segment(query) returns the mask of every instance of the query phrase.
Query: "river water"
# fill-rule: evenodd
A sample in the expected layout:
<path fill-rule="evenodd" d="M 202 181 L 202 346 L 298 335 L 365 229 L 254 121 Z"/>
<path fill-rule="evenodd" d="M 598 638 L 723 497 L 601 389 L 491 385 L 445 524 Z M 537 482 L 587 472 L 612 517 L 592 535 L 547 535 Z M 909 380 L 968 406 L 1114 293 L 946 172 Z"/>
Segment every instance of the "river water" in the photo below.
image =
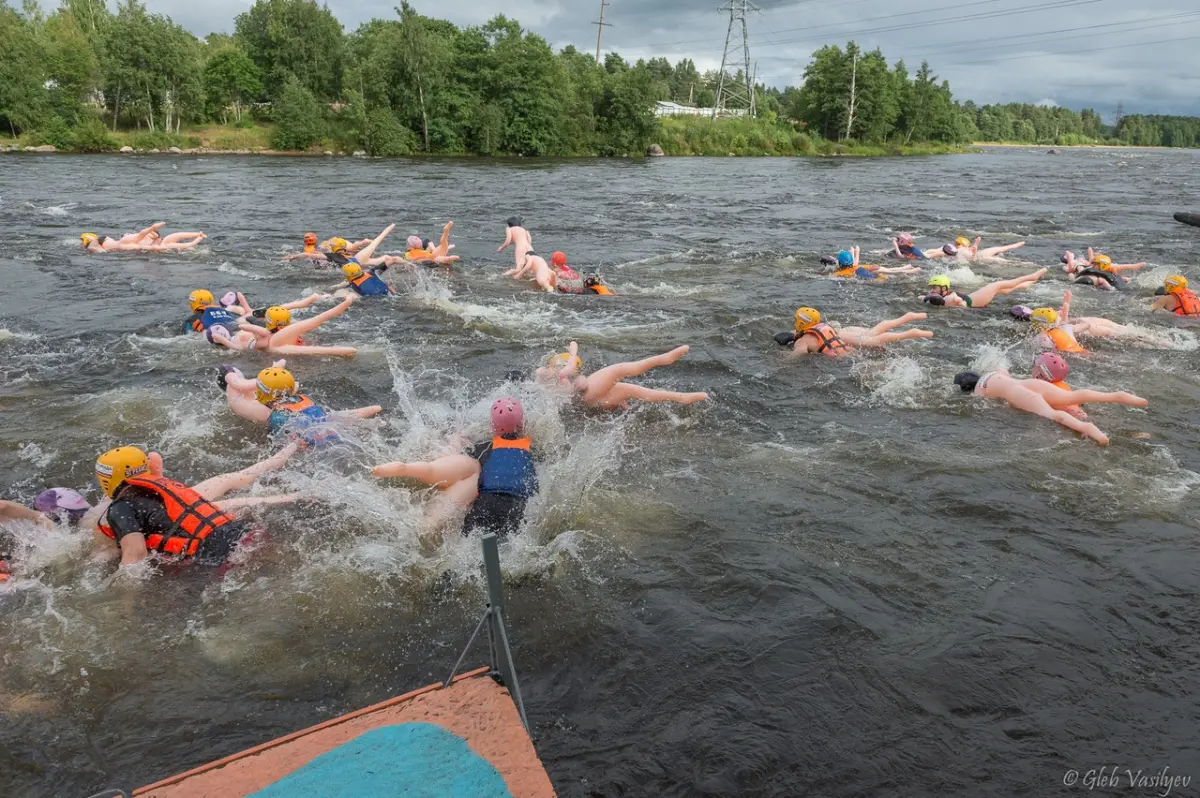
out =
<path fill-rule="evenodd" d="M 439 590 L 442 572 L 474 573 L 478 544 L 456 538 L 432 554 L 416 544 L 429 493 L 364 475 L 372 463 L 437 455 L 452 435 L 484 436 L 491 400 L 517 389 L 547 456 L 529 530 L 503 548 L 515 649 L 536 744 L 562 796 L 1065 795 L 1064 774 L 1106 766 L 1200 777 L 1197 494 L 1200 477 L 1196 333 L 1144 309 L 1165 274 L 1197 271 L 1199 231 L 1172 222 L 1171 211 L 1200 209 L 1200 152 L 1006 149 L 961 156 L 896 160 L 383 161 L 340 159 L 19 156 L 0 160 L 0 374 L 0 476 L 5 498 L 29 501 L 47 485 L 89 486 L 95 455 L 124 442 L 162 451 L 169 474 L 190 482 L 247 465 L 272 451 L 261 429 L 230 414 L 214 383 L 220 361 L 261 369 L 264 356 L 223 353 L 195 338 L 175 337 L 191 289 L 244 290 L 255 303 L 286 301 L 338 281 L 332 273 L 278 261 L 306 230 L 364 238 L 397 221 L 396 248 L 410 232 L 434 235 L 451 218 L 462 265 L 448 276 L 396 274 L 397 299 L 361 304 L 313 336 L 317 343 L 359 345 L 357 360 L 293 360 L 305 391 L 331 408 L 384 404 L 382 421 L 345 430 L 352 444 L 337 454 L 304 456 L 255 491 L 310 490 L 314 502 L 262 512 L 273 542 L 246 565 L 221 575 L 203 567 L 119 576 L 83 535 L 19 530 L 18 577 L 0 595 L 0 786 L 5 795 L 68 796 L 146 783 L 444 677 L 482 611 L 483 588 L 470 577 Z M 1093 341 L 1094 357 L 1073 362 L 1072 385 L 1134 391 L 1151 399 L 1147 411 L 1097 405 L 1091 418 L 1114 439 L 1105 450 L 1048 422 L 959 394 L 950 380 L 968 364 L 1029 374 L 1028 328 L 1006 319 L 1010 303 L 1058 305 L 1065 284 L 1060 270 L 1031 291 L 978 312 L 930 309 L 936 337 L 845 360 L 788 361 L 771 339 L 804 304 L 841 323 L 866 325 L 922 307 L 923 279 L 847 285 L 820 276 L 817 257 L 853 243 L 878 251 L 903 228 L 931 247 L 960 235 L 1029 244 L 1008 262 L 955 267 L 952 280 L 967 289 L 1054 263 L 1065 248 L 1103 247 L 1119 262 L 1150 261 L 1126 294 L 1076 290 L 1075 313 L 1134 323 L 1162 339 L 1156 344 Z M 531 385 L 505 386 L 505 372 L 530 367 L 577 339 L 587 370 L 689 344 L 689 356 L 638 381 L 648 385 L 712 392 L 711 403 L 604 414 L 569 410 Z M 500 276 L 512 253 L 496 254 L 511 214 L 523 214 L 539 251 L 565 250 L 584 272 L 600 268 L 618 298 L 546 297 Z M 82 254 L 79 232 L 121 233 L 158 220 L 211 236 L 197 252 L 163 256 Z"/>

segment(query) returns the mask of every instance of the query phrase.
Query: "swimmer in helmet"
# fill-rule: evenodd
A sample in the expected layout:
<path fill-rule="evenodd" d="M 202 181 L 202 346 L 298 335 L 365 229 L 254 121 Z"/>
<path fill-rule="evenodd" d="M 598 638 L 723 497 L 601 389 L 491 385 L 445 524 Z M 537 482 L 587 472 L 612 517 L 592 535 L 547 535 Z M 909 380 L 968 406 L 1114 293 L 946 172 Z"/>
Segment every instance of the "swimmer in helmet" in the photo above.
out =
<path fill-rule="evenodd" d="M 1072 391 L 1071 386 L 1065 382 L 1070 373 L 1069 366 L 1065 359 L 1055 353 L 1047 352 L 1037 356 L 1034 361 L 1032 371 L 1033 378 L 1042 380 L 1066 391 Z M 1079 405 L 1071 405 L 1060 408 L 1080 420 L 1087 421 L 1087 415 Z"/>
<path fill-rule="evenodd" d="M 1073 417 L 1066 409 L 1088 403 L 1111 403 L 1145 408 L 1148 404 L 1147 400 L 1125 392 L 1108 393 L 1086 390 L 1068 391 L 1042 379 L 1016 379 L 1004 370 L 981 374 L 971 371 L 960 372 L 953 381 L 965 393 L 1006 401 L 1011 407 L 1046 418 L 1086 436 L 1105 446 L 1109 443 L 1109 438 L 1093 424 Z"/>
<path fill-rule="evenodd" d="M 689 346 L 680 346 L 666 353 L 638 361 L 613 364 L 584 377 L 580 373 L 584 365 L 578 355 L 578 343 L 571 341 L 567 352 L 550 357 L 545 366 L 537 369 L 535 379 L 540 383 L 557 386 L 569 391 L 585 405 L 610 410 L 624 408 L 631 399 L 647 402 L 672 402 L 686 405 L 709 399 L 708 393 L 699 392 L 687 393 L 652 389 L 624 382 L 623 379 L 644 374 L 652 369 L 676 363 L 688 353 Z"/>
<path fill-rule="evenodd" d="M 896 328 L 905 324 L 926 319 L 927 315 L 923 313 L 908 313 L 897 319 L 884 321 L 871 328 L 845 327 L 835 330 L 830 324 L 823 322 L 820 312 L 813 308 L 803 307 L 795 312 L 795 332 L 783 332 L 776 335 L 774 340 L 782 346 L 789 347 L 794 355 L 819 354 L 837 357 L 849 354 L 853 347 L 880 348 L 895 342 L 913 339 L 928 339 L 935 336 L 930 330 L 912 329 L 901 332 L 891 332 Z"/>
<path fill-rule="evenodd" d="M 346 280 L 330 288 L 336 295 L 345 296 L 347 291 L 351 291 L 362 297 L 370 297 L 387 296 L 395 293 L 394 289 L 379 276 L 388 269 L 388 265 L 384 264 L 371 268 L 365 269 L 355 262 L 349 262 L 341 267 Z"/>
<path fill-rule="evenodd" d="M 521 403 L 516 397 L 505 397 L 496 401 L 491 408 L 491 440 L 475 444 L 467 454 L 450 454 L 428 462 L 394 462 L 376 466 L 371 473 L 378 478 L 410 478 L 441 489 L 442 499 L 433 515 L 438 528 L 455 509 L 468 508 L 461 530 L 464 535 L 493 533 L 500 537 L 517 533 L 523 520 L 527 503 L 539 490 L 536 466 L 536 450 L 532 448 Z"/>
<path fill-rule="evenodd" d="M 1200 316 L 1200 298 L 1188 288 L 1188 279 L 1181 275 L 1172 275 L 1164 279 L 1164 294 L 1154 300 L 1150 310 L 1163 310 L 1171 312 L 1179 316 L 1190 317 Z"/>
<path fill-rule="evenodd" d="M 841 279 L 855 279 L 870 280 L 885 279 L 887 275 L 910 275 L 922 273 L 921 267 L 913 265 L 894 267 L 883 267 L 871 264 L 861 264 L 860 259 L 860 248 L 856 246 L 846 250 L 841 251 L 835 256 L 822 258 L 822 263 L 833 266 L 837 266 L 837 270 L 832 273 L 831 277 Z"/>
<path fill-rule="evenodd" d="M 969 294 L 961 294 L 952 290 L 950 279 L 945 275 L 935 275 L 929 279 L 928 284 L 931 290 L 923 299 L 925 303 L 937 306 L 980 309 L 985 308 L 999 295 L 1004 295 L 1031 287 L 1047 273 L 1049 269 L 1043 268 L 1035 272 L 1021 277 L 993 282 Z"/>
<path fill-rule="evenodd" d="M 222 366 L 218 375 L 218 385 L 223 389 L 228 407 L 239 417 L 256 422 L 266 424 L 271 435 L 299 436 L 309 445 L 336 439 L 336 434 L 328 425 L 333 418 L 370 418 L 382 412 L 382 407 L 377 405 L 342 411 L 330 411 L 318 405 L 309 397 L 300 393 L 298 384 L 293 374 L 285 368 L 286 360 L 280 360 L 260 371 L 255 379 L 246 378 L 239 369 L 229 366 Z"/>
<path fill-rule="evenodd" d="M 190 487 L 164 476 L 162 456 L 131 446 L 117 448 L 100 455 L 95 464 L 96 479 L 109 502 L 100 515 L 95 528 L 120 549 L 122 566 L 140 562 L 152 552 L 180 559 L 216 565 L 226 561 L 238 545 L 254 531 L 250 525 L 236 519 L 233 512 L 248 507 L 289 503 L 301 498 L 297 495 L 223 499 L 226 493 L 251 486 L 263 474 L 281 469 L 297 450 L 298 444 L 292 443 L 270 458 L 239 472 L 217 476 Z"/>
<path fill-rule="evenodd" d="M 240 351 L 257 351 L 281 355 L 308 355 L 342 357 L 354 357 L 358 350 L 353 347 L 331 346 L 314 346 L 305 343 L 302 336 L 316 329 L 328 321 L 345 313 L 358 299 L 358 294 L 350 294 L 339 304 L 332 308 L 303 321 L 293 322 L 291 312 L 282 306 L 274 306 L 265 310 L 262 327 L 242 319 L 238 321 L 236 331 L 231 333 L 225 325 L 213 325 L 205 333 L 211 343 Z"/>

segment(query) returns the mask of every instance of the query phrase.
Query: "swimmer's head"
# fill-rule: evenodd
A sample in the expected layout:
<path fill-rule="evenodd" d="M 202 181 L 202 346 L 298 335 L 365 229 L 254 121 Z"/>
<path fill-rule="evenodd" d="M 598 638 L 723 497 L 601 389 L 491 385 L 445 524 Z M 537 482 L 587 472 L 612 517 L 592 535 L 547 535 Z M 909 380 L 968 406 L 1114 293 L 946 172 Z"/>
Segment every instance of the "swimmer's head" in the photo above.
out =
<path fill-rule="evenodd" d="M 213 304 L 214 300 L 213 294 L 209 291 L 204 289 L 194 290 L 189 296 L 188 299 L 191 310 L 194 312 L 198 311 Z"/>
<path fill-rule="evenodd" d="M 561 268 L 567 265 L 567 256 L 562 251 L 556 251 L 552 254 L 551 261 L 553 266 Z"/>
<path fill-rule="evenodd" d="M 968 238 L 960 236 L 956 238 L 954 242 L 955 246 L 961 248 L 966 247 L 970 247 L 971 242 Z"/>
<path fill-rule="evenodd" d="M 1039 308 L 1032 311 L 1030 315 L 1030 320 L 1037 329 L 1045 330 L 1050 328 L 1059 323 L 1059 313 L 1052 308 Z"/>
<path fill-rule="evenodd" d="M 1171 275 L 1164 279 L 1164 288 L 1167 294 L 1176 294 L 1188 289 L 1188 280 L 1183 275 Z"/>
<path fill-rule="evenodd" d="M 96 233 L 84 232 L 80 237 L 83 246 L 86 248 L 95 243 L 99 243 L 99 237 Z"/>
<path fill-rule="evenodd" d="M 795 330 L 798 332 L 803 332 L 813 327 L 821 322 L 821 315 L 819 311 L 810 307 L 800 307 L 794 314 Z"/>
<path fill-rule="evenodd" d="M 972 371 L 964 371 L 955 376 L 954 383 L 964 392 L 968 393 L 974 391 L 980 379 L 980 375 Z"/>
<path fill-rule="evenodd" d="M 304 233 L 303 242 L 306 247 L 316 246 L 318 242 L 318 238 L 316 234 L 312 232 Z"/>
<path fill-rule="evenodd" d="M 931 293 L 941 296 L 947 295 L 951 290 L 951 283 L 949 277 L 945 275 L 935 275 L 929 279 L 927 285 L 934 290 Z"/>
<path fill-rule="evenodd" d="M 1072 257 L 1073 253 L 1068 252 L 1064 252 L 1064 254 L 1060 256 L 1060 262 L 1064 264 L 1068 264 Z"/>
<path fill-rule="evenodd" d="M 256 381 L 256 399 L 264 405 L 282 397 L 293 395 L 297 388 L 297 383 L 291 372 L 286 369 L 274 367 L 269 367 L 259 372 Z"/>
<path fill-rule="evenodd" d="M 491 407 L 491 425 L 494 434 L 500 436 L 515 434 L 521 430 L 523 423 L 523 408 L 519 399 L 512 397 L 505 397 L 496 401 Z"/>
<path fill-rule="evenodd" d="M 957 247 L 953 244 L 947 244 L 943 246 L 942 251 L 948 256 L 952 257 L 957 255 L 958 251 Z"/>
<path fill-rule="evenodd" d="M 897 235 L 897 242 L 902 246 L 912 246 L 914 242 L 913 234 L 906 232 L 902 232 Z"/>
<path fill-rule="evenodd" d="M 1053 383 L 1061 382 L 1069 377 L 1069 367 L 1066 361 L 1056 353 L 1043 353 L 1036 358 L 1032 370 L 1032 375 L 1037 379 Z"/>
<path fill-rule="evenodd" d="M 95 464 L 95 475 L 98 483 L 107 497 L 113 497 L 121 486 L 128 478 L 148 473 L 149 464 L 148 457 L 144 451 L 135 447 L 127 446 L 110 450 L 99 457 Z"/>
<path fill-rule="evenodd" d="M 227 308 L 237 303 L 238 299 L 236 292 L 230 291 L 223 295 L 220 299 L 220 305 Z"/>
<path fill-rule="evenodd" d="M 342 271 L 347 280 L 355 280 L 364 275 L 363 270 L 359 264 L 351 262 L 352 263 L 347 263 L 342 266 Z"/>
<path fill-rule="evenodd" d="M 854 265 L 854 258 L 852 253 L 847 250 L 842 250 L 837 254 L 836 259 L 837 265 L 844 267 L 850 267 Z"/>
<path fill-rule="evenodd" d="M 571 362 L 571 355 L 568 353 L 560 353 L 550 357 L 547 362 L 548 367 L 554 369 L 559 369 L 566 368 Z M 581 359 L 576 355 L 574 359 L 576 372 L 582 372 L 583 368 L 583 364 Z"/>
<path fill-rule="evenodd" d="M 216 344 L 218 341 L 231 339 L 231 333 L 229 329 L 222 324 L 214 324 L 205 330 L 205 336 L 209 343 Z"/>
<path fill-rule="evenodd" d="M 523 219 L 518 216 L 509 217 L 506 221 L 506 225 L 509 227 L 519 227 L 523 226 Z"/>
<path fill-rule="evenodd" d="M 409 249 L 417 250 L 422 248 L 423 242 L 421 238 L 417 235 L 412 235 L 407 238 L 407 245 Z"/>
<path fill-rule="evenodd" d="M 1112 262 L 1111 257 L 1103 254 L 1095 254 L 1091 262 L 1091 265 L 1105 271 L 1112 271 Z"/>
<path fill-rule="evenodd" d="M 51 488 L 38 495 L 34 502 L 34 508 L 56 522 L 66 522 L 72 526 L 77 525 L 91 507 L 85 498 L 75 490 L 63 488 Z"/>
<path fill-rule="evenodd" d="M 1030 320 L 1032 311 L 1028 306 L 1020 305 L 1015 305 L 1010 310 L 1010 315 L 1017 320 L 1026 321 Z"/>
<path fill-rule="evenodd" d="M 264 315 L 265 325 L 267 330 L 273 332 L 286 326 L 291 322 L 291 315 L 289 310 L 280 306 L 274 306 L 267 309 Z"/>
<path fill-rule="evenodd" d="M 329 240 L 329 247 L 331 252 L 338 253 L 345 251 L 349 245 L 349 243 L 346 239 L 339 237 L 334 237 Z"/>

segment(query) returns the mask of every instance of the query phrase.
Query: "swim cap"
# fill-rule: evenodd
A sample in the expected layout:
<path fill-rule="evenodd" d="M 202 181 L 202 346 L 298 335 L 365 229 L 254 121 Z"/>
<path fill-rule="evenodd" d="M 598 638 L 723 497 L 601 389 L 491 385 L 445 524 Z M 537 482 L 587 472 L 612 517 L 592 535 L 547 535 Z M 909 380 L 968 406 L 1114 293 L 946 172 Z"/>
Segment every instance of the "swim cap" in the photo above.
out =
<path fill-rule="evenodd" d="M 903 232 L 897 235 L 897 240 L 899 244 L 908 246 L 913 244 L 914 239 L 911 233 Z"/>
<path fill-rule="evenodd" d="M 237 303 L 238 300 L 236 292 L 230 291 L 223 295 L 220 300 L 220 305 L 224 307 L 228 307 Z"/>
<path fill-rule="evenodd" d="M 504 397 L 493 404 L 491 410 L 491 422 L 493 433 L 502 436 L 516 433 L 521 429 L 523 422 L 523 408 L 518 398 L 510 397 Z"/>
<path fill-rule="evenodd" d="M 345 277 L 349 280 L 357 279 L 364 274 L 363 270 L 359 264 L 355 263 L 348 263 L 342 266 L 342 270 Z"/>
<path fill-rule="evenodd" d="M 330 251 L 336 253 L 340 252 L 346 249 L 349 243 L 345 238 L 335 237 L 329 240 Z"/>
<path fill-rule="evenodd" d="M 98 234 L 86 232 L 80 235 L 81 243 L 86 247 L 93 243 L 98 243 L 99 239 Z"/>
<path fill-rule="evenodd" d="M 135 447 L 127 446 L 110 450 L 99 457 L 95 464 L 95 473 L 97 481 L 104 493 L 112 498 L 126 479 L 146 473 L 148 469 L 148 459 L 145 452 Z"/>
<path fill-rule="evenodd" d="M 971 247 L 971 242 L 968 238 L 964 237 L 959 237 L 955 239 L 954 244 L 958 247 Z"/>
<path fill-rule="evenodd" d="M 1010 315 L 1019 320 L 1026 321 L 1030 319 L 1032 311 L 1028 306 L 1020 305 L 1011 307 L 1010 311 Z"/>
<path fill-rule="evenodd" d="M 949 277 L 945 275 L 935 275 L 929 279 L 927 285 L 933 287 L 940 287 L 949 289 L 951 287 L 951 283 Z"/>
<path fill-rule="evenodd" d="M 548 365 L 555 368 L 562 367 L 566 367 L 571 361 L 571 357 L 569 353 L 561 353 L 553 356 L 548 360 Z M 577 356 L 575 358 L 576 371 L 580 373 L 583 369 L 582 359 Z"/>
<path fill-rule="evenodd" d="M 216 344 L 218 339 L 225 340 L 230 340 L 232 334 L 228 327 L 222 324 L 214 324 L 205 330 L 205 336 L 209 343 Z"/>
<path fill-rule="evenodd" d="M 283 307 L 279 306 L 274 306 L 267 309 L 264 315 L 267 329 L 272 332 L 289 324 L 291 320 L 291 316 L 290 311 Z"/>
<path fill-rule="evenodd" d="M 949 256 L 953 256 L 957 255 L 958 251 L 955 245 L 951 244 L 947 244 L 943 246 L 942 250 L 945 254 Z"/>
<path fill-rule="evenodd" d="M 847 250 L 843 250 L 838 253 L 836 257 L 836 261 L 839 266 L 846 267 L 850 267 L 854 265 L 854 258 L 852 253 Z"/>
<path fill-rule="evenodd" d="M 506 225 L 509 227 L 516 227 L 523 226 L 523 219 L 518 216 L 509 217 L 506 221 Z"/>
<path fill-rule="evenodd" d="M 38 495 L 34 502 L 34 508 L 43 513 L 54 520 L 65 520 L 71 524 L 77 524 L 91 507 L 85 498 L 75 490 L 63 488 L 51 488 Z"/>
<path fill-rule="evenodd" d="M 1060 263 L 1067 264 L 1073 253 L 1065 252 L 1060 258 Z"/>
<path fill-rule="evenodd" d="M 304 234 L 303 241 L 306 246 L 315 246 L 318 241 L 318 236 L 314 233 L 310 232 Z"/>
<path fill-rule="evenodd" d="M 1109 256 L 1102 254 L 1097 254 L 1093 256 L 1091 264 L 1092 265 L 1103 270 L 1111 270 L 1112 265 L 1112 261 Z"/>
<path fill-rule="evenodd" d="M 1059 314 L 1053 308 L 1039 308 L 1032 311 L 1030 315 L 1030 320 L 1040 329 L 1044 329 L 1056 325 L 1059 320 Z"/>
<path fill-rule="evenodd" d="M 945 306 L 945 299 L 943 296 L 933 293 L 923 296 L 923 302 L 936 306 Z"/>
<path fill-rule="evenodd" d="M 954 379 L 954 383 L 964 392 L 971 392 L 975 389 L 980 378 L 978 373 L 971 371 L 965 371 L 958 374 Z"/>
<path fill-rule="evenodd" d="M 411 249 L 421 249 L 423 245 L 422 239 L 416 235 L 410 235 L 407 240 L 407 246 Z"/>
<path fill-rule="evenodd" d="M 1188 280 L 1183 275 L 1172 275 L 1164 279 L 1164 288 L 1168 294 L 1173 294 L 1188 289 Z"/>
<path fill-rule="evenodd" d="M 1069 367 L 1066 361 L 1056 353 L 1043 353 L 1036 358 L 1033 365 L 1032 373 L 1035 378 L 1053 383 L 1065 380 L 1069 375 Z"/>
<path fill-rule="evenodd" d="M 200 289 L 192 292 L 188 298 L 191 310 L 194 312 L 213 304 L 214 300 L 213 294 L 209 290 Z"/>
<path fill-rule="evenodd" d="M 551 261 L 554 266 L 562 267 L 567 265 L 567 256 L 562 251 L 556 251 L 552 254 Z"/>
<path fill-rule="evenodd" d="M 266 404 L 277 398 L 294 394 L 297 384 L 293 375 L 287 369 L 270 367 L 259 372 L 256 382 L 256 397 L 260 403 Z"/>
<path fill-rule="evenodd" d="M 218 367 L 218 376 L 217 381 L 218 385 L 223 392 L 227 390 L 227 385 L 226 376 L 231 373 L 241 373 L 236 367 L 227 364 L 223 364 Z"/>
<path fill-rule="evenodd" d="M 775 334 L 774 338 L 775 342 L 781 346 L 788 347 L 792 346 L 797 341 L 798 333 L 791 331 L 785 331 Z"/>
<path fill-rule="evenodd" d="M 833 256 L 826 255 L 820 257 L 820 264 L 829 266 L 838 265 L 838 259 Z"/>
<path fill-rule="evenodd" d="M 810 307 L 801 307 L 794 313 L 795 328 L 798 332 L 802 332 L 812 327 L 821 322 L 821 315 L 819 311 Z"/>

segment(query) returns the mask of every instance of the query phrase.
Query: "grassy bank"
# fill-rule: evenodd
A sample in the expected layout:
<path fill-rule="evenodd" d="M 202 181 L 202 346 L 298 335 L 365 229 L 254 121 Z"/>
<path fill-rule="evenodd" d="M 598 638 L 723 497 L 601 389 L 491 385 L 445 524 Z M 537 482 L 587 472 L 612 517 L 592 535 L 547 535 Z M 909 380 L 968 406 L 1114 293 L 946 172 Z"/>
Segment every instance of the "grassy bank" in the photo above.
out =
<path fill-rule="evenodd" d="M 968 147 L 935 143 L 925 143 L 914 145 L 888 144 L 864 144 L 851 141 L 838 143 L 796 130 L 790 125 L 762 120 L 687 118 L 666 118 L 661 121 L 660 143 L 665 153 L 671 156 L 832 156 L 865 157 L 929 155 L 966 152 Z"/>

